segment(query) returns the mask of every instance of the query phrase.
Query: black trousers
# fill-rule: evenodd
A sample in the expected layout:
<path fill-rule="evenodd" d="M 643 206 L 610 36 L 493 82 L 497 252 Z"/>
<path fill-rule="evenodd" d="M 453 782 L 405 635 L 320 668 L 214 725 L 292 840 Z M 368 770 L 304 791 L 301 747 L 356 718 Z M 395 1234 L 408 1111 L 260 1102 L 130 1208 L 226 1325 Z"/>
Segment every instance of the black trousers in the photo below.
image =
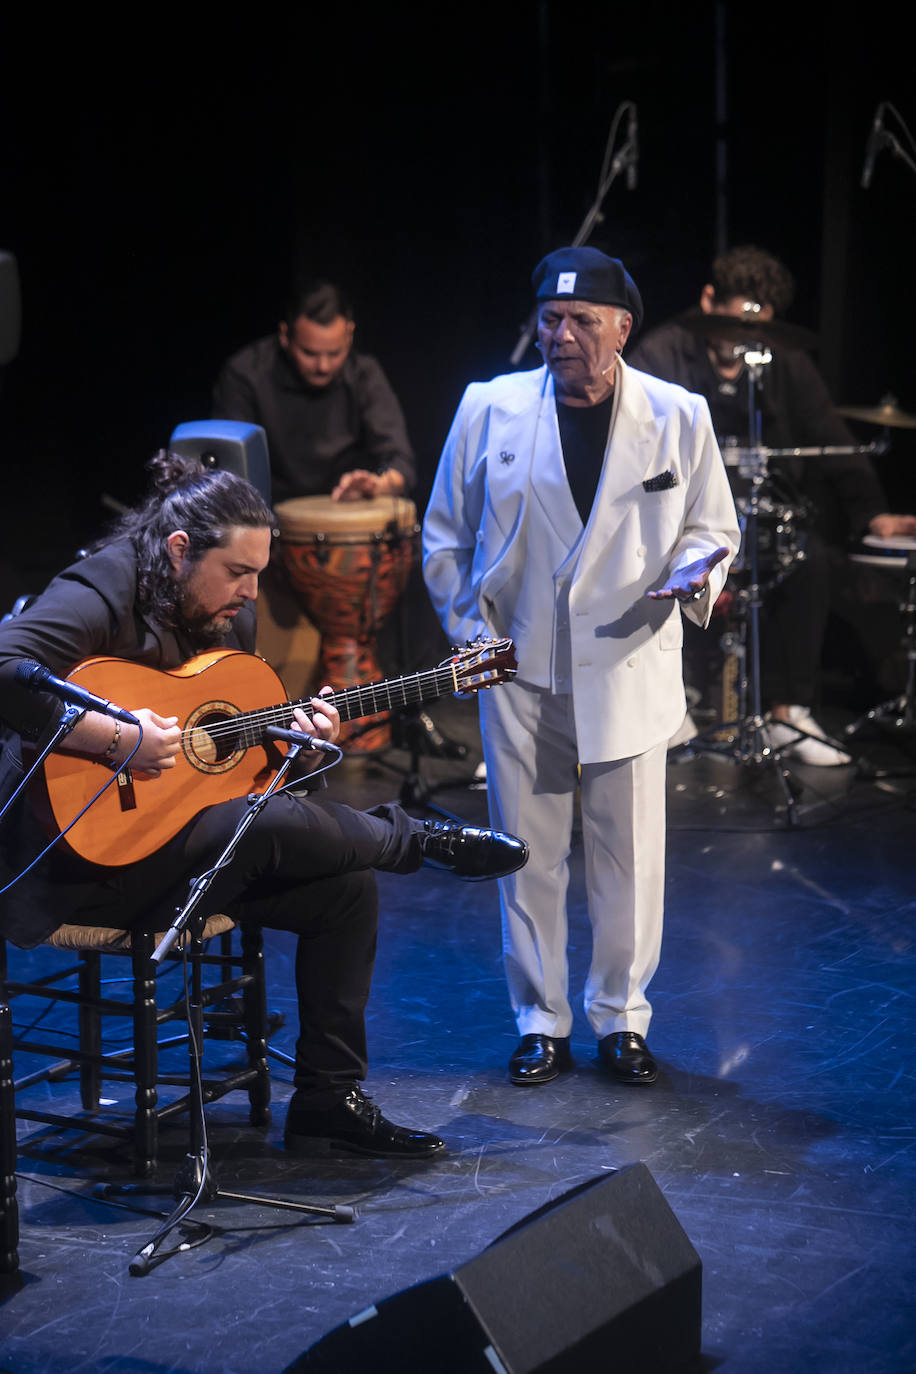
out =
<path fill-rule="evenodd" d="M 311 1106 L 329 1105 L 367 1073 L 365 1018 L 376 949 L 378 898 L 373 869 L 404 873 L 415 871 L 422 863 L 420 840 L 423 826 L 394 804 L 363 813 L 337 803 L 287 796 L 274 797 L 243 837 L 229 866 L 219 873 L 197 911 L 201 916 L 224 912 L 240 922 L 293 932 L 298 938 L 295 971 L 300 1023 L 296 1051 L 295 1086 Z M 187 898 L 190 881 L 208 870 L 230 839 L 247 805 L 243 799 L 205 809 L 158 853 L 124 869 L 93 870 L 95 882 L 87 886 L 78 910 L 65 918 L 78 924 L 131 927 L 168 924 Z"/>

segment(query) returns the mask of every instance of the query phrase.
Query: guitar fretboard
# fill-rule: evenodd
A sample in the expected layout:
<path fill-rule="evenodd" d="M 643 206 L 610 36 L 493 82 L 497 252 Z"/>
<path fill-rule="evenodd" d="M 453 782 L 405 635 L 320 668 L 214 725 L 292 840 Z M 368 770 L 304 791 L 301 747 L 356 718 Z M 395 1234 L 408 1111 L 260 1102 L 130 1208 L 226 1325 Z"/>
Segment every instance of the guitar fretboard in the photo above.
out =
<path fill-rule="evenodd" d="M 457 674 L 452 663 L 431 670 L 371 684 L 364 684 L 333 693 L 324 699 L 336 708 L 342 721 L 347 722 L 401 707 L 419 704 L 458 690 Z M 288 702 L 204 724 L 182 732 L 187 736 L 202 728 L 214 740 L 223 740 L 247 749 L 263 742 L 264 731 L 271 725 L 289 729 L 294 707 L 300 708 L 311 721 L 315 712 L 309 698 L 293 702 Z"/>

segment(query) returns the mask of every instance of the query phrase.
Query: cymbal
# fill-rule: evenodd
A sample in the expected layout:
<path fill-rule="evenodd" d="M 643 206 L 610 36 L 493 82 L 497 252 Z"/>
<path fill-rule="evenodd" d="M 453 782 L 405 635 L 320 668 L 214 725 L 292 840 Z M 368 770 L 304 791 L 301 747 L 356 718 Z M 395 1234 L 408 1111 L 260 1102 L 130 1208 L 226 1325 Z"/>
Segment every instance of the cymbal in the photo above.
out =
<path fill-rule="evenodd" d="M 704 312 L 697 307 L 675 317 L 675 322 L 684 328 L 705 338 L 748 345 L 756 343 L 776 347 L 794 348 L 806 351 L 816 351 L 819 339 L 813 332 L 781 320 L 745 319 L 726 314 Z"/>
<path fill-rule="evenodd" d="M 877 407 L 859 407 L 855 406 L 837 407 L 838 413 L 846 417 L 885 427 L 900 428 L 916 428 L 916 416 L 910 415 L 900 409 L 894 396 L 885 396 Z"/>

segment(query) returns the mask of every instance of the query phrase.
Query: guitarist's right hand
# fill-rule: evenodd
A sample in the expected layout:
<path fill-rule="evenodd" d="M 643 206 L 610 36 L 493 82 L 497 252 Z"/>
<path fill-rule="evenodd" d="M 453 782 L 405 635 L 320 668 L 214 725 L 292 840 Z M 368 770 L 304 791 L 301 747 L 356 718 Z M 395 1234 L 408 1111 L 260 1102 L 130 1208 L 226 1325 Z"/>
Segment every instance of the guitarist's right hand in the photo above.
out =
<path fill-rule="evenodd" d="M 132 770 L 150 777 L 159 777 L 163 769 L 174 768 L 180 748 L 180 733 L 177 716 L 164 718 L 147 708 L 141 708 L 134 712 L 141 724 L 143 732 L 142 744 L 130 762 Z M 123 762 L 136 742 L 136 727 L 126 726 L 123 730 L 123 735 L 117 755 L 119 762 Z"/>

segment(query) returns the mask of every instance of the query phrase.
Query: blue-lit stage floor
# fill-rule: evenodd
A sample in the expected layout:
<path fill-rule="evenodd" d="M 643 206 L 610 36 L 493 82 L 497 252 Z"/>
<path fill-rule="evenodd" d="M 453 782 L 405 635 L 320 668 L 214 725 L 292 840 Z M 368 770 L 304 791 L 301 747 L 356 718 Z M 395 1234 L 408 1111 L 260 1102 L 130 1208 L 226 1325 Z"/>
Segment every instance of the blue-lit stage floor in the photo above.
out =
<path fill-rule="evenodd" d="M 11 1371 L 279 1371 L 328 1331 L 370 1303 L 468 1261 L 514 1223 L 576 1184 L 642 1159 L 703 1260 L 703 1370 L 888 1374 L 916 1369 L 916 1213 L 914 1042 L 916 1023 L 916 778 L 857 778 L 853 770 L 797 770 L 800 826 L 782 828 L 774 782 L 706 757 L 669 766 L 668 914 L 662 964 L 653 987 L 652 1047 L 663 1069 L 653 1088 L 619 1089 L 599 1071 L 583 1017 L 574 1030 L 575 1071 L 542 1088 L 510 1087 L 504 1065 L 516 1041 L 504 994 L 495 885 L 465 885 L 434 871 L 412 879 L 382 875 L 382 933 L 370 1015 L 371 1092 L 392 1120 L 439 1132 L 450 1144 L 447 1157 L 417 1167 L 358 1159 L 306 1161 L 285 1156 L 281 1139 L 289 1071 L 275 1068 L 275 1117 L 266 1138 L 247 1126 L 247 1101 L 235 1095 L 208 1109 L 216 1171 L 225 1187 L 357 1206 L 355 1225 L 314 1224 L 265 1208 L 219 1201 L 196 1214 L 214 1228 L 206 1244 L 170 1258 L 145 1278 L 130 1278 L 127 1264 L 154 1229 L 151 1217 L 106 1205 L 91 1196 L 95 1182 L 130 1176 L 122 1155 L 102 1138 L 20 1124 L 21 1286 L 0 1307 L 0 1368 Z M 289 1051 L 294 1038 L 291 937 L 268 933 L 270 1004 L 288 1014 L 275 1043 Z M 401 779 L 387 768 L 348 766 L 332 783 L 335 795 L 367 805 L 396 794 Z M 577 849 L 571 907 L 571 978 L 580 989 L 590 946 Z M 437 802 L 475 822 L 484 818 L 485 792 L 449 786 L 436 793 Z M 477 748 L 473 707 L 449 704 L 439 716 L 445 727 Z M 167 1126 L 159 1176 L 169 1182 L 185 1151 L 184 1126 Z M 903 750 L 865 738 L 858 746 L 874 765 L 905 763 Z M 451 780 L 469 771 L 464 764 L 423 760 L 426 780 Z M 76 1102 L 70 1083 L 30 1091 Z"/>

